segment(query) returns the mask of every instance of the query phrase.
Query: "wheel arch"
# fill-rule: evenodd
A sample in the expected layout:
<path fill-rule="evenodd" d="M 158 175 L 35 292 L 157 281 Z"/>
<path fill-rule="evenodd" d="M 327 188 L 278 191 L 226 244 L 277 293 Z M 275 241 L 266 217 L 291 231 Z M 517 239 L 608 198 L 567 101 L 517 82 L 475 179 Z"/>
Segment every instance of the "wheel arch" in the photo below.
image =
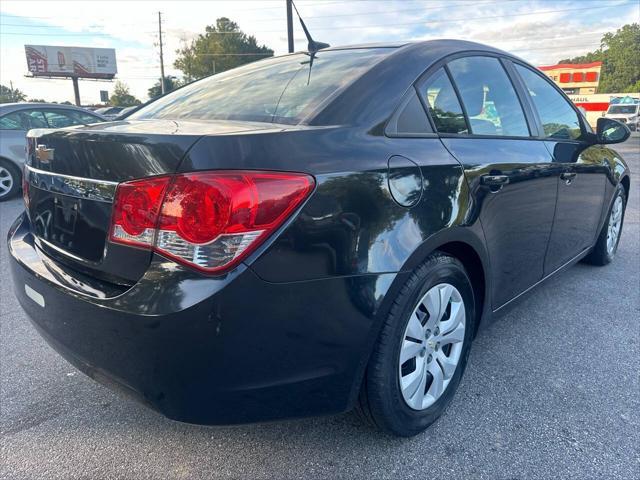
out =
<path fill-rule="evenodd" d="M 387 291 L 384 299 L 377 310 L 375 325 L 371 334 L 366 356 L 362 360 L 355 379 L 349 401 L 349 405 L 354 405 L 374 346 L 386 317 L 389 313 L 396 297 L 411 274 L 428 256 L 437 251 L 443 252 L 456 258 L 462 263 L 470 278 L 474 293 L 474 299 L 477 316 L 474 334 L 476 334 L 481 323 L 489 318 L 492 311 L 490 297 L 490 267 L 488 254 L 484 245 L 482 229 L 478 227 L 453 227 L 440 231 L 426 239 L 413 253 L 407 260 Z"/>
<path fill-rule="evenodd" d="M 4 156 L 0 155 L 0 163 L 6 163 L 15 168 L 18 172 L 20 176 L 20 181 L 22 178 L 22 166 L 18 164 L 12 160 Z"/>
<path fill-rule="evenodd" d="M 490 291 L 490 266 L 488 253 L 484 244 L 484 236 L 480 226 L 474 227 L 452 227 L 438 232 L 427 239 L 417 248 L 404 265 L 403 271 L 412 271 L 417 267 L 434 251 L 440 251 L 448 254 L 458 259 L 463 265 L 469 276 L 473 286 L 478 317 L 477 328 L 485 316 L 491 312 Z"/>
<path fill-rule="evenodd" d="M 458 259 L 463 265 L 471 281 L 472 287 L 474 292 L 475 308 L 478 315 L 478 321 L 476 322 L 474 336 L 477 331 L 480 324 L 484 316 L 484 309 L 487 302 L 487 281 L 485 269 L 480 256 L 476 250 L 468 243 L 457 241 L 452 241 L 439 246 L 436 250 L 446 253 Z"/>
<path fill-rule="evenodd" d="M 630 191 L 630 179 L 629 175 L 625 175 L 620 179 L 620 183 L 623 187 L 625 191 L 626 202 L 628 202 Z"/>

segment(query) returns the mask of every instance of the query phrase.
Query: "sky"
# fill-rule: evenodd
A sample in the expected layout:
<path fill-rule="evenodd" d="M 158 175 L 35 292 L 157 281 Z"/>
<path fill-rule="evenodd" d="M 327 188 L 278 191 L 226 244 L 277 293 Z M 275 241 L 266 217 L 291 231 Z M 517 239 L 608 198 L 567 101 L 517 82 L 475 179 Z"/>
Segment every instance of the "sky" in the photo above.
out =
<path fill-rule="evenodd" d="M 158 11 L 162 12 L 165 74 L 181 77 L 181 72 L 173 67 L 177 49 L 194 39 L 219 17 L 225 16 L 236 22 L 245 33 L 254 35 L 259 43 L 272 48 L 276 55 L 287 53 L 285 0 L 128 1 L 52 0 L 48 1 L 0 0 L 0 83 L 8 86 L 11 82 L 30 98 L 43 98 L 49 101 L 73 101 L 72 81 L 28 78 L 24 44 L 116 48 L 118 72 L 116 78 L 127 84 L 134 95 L 144 101 L 148 90 L 160 77 L 158 38 Z M 640 22 L 640 2 L 635 0 L 344 0 L 297 0 L 296 4 L 314 39 L 336 45 L 444 38 L 454 38 L 482 42 L 513 53 L 535 65 L 555 64 L 559 59 L 580 55 L 598 48 L 602 34 L 632 22 Z M 107 90 L 112 94 L 115 82 L 80 80 L 80 92 L 82 104 L 99 104 L 99 90 Z M 306 40 L 298 22 L 294 17 L 295 51 L 306 49 Z"/>

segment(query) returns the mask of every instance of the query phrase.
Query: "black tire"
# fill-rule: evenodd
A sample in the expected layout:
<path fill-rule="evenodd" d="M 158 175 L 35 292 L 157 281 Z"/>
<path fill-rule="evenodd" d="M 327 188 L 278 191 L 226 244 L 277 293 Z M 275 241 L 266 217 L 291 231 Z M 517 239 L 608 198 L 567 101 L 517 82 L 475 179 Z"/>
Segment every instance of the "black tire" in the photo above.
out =
<path fill-rule="evenodd" d="M 398 295 L 383 326 L 368 364 L 357 407 L 361 416 L 380 429 L 394 435 L 406 437 L 416 435 L 424 430 L 441 416 L 453 397 L 466 367 L 476 321 L 476 316 L 473 289 L 468 276 L 461 262 L 455 258 L 440 252 L 434 252 L 415 270 Z M 449 283 L 458 289 L 464 302 L 466 313 L 464 342 L 455 372 L 445 390 L 435 403 L 423 410 L 415 410 L 409 407 L 403 397 L 399 385 L 398 358 L 407 323 L 419 301 L 428 290 L 443 282 Z"/>
<path fill-rule="evenodd" d="M 21 174 L 19 168 L 11 162 L 1 159 L 0 160 L 0 166 L 2 169 L 0 172 L 7 172 L 11 177 L 11 186 L 7 192 L 0 188 L 0 201 L 7 200 L 14 197 L 17 193 L 21 187 Z M 2 181 L 1 177 L 0 181 Z"/>
<path fill-rule="evenodd" d="M 595 245 L 590 253 L 585 257 L 584 262 L 594 265 L 601 266 L 607 265 L 614 259 L 622 232 L 626 207 L 626 191 L 622 185 L 618 184 L 605 221 L 602 228 Z M 613 250 L 609 251 L 607 247 L 607 239 L 609 222 L 615 202 L 618 197 L 622 197 L 622 216 L 620 222 L 620 230 Z"/>

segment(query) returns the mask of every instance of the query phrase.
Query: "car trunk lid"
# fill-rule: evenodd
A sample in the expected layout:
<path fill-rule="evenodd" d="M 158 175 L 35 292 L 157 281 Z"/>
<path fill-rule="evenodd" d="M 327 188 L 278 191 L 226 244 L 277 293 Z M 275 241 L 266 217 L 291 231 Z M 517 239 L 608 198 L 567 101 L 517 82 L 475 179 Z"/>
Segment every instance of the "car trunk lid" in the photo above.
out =
<path fill-rule="evenodd" d="M 34 236 L 40 248 L 48 255 L 81 271 L 118 284 L 131 284 L 143 275 L 152 259 L 149 251 L 108 242 L 113 200 L 118 183 L 130 180 L 174 173 L 191 146 L 203 135 L 235 133 L 269 128 L 269 125 L 240 122 L 191 122 L 164 120 L 145 120 L 116 122 L 57 130 L 31 130 L 28 135 L 27 160 L 25 179 L 28 184 L 25 198 Z"/>

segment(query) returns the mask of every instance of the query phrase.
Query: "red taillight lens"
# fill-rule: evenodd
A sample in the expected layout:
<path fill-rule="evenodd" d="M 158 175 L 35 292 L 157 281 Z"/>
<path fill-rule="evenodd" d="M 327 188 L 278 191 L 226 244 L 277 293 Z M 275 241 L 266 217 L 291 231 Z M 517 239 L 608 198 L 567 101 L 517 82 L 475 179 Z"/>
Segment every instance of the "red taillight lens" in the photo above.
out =
<path fill-rule="evenodd" d="M 208 272 L 219 272 L 230 268 L 242 260 L 287 219 L 313 189 L 314 183 L 313 178 L 305 174 L 246 171 L 218 171 L 178 175 L 171 178 L 167 177 L 120 184 L 116 194 L 111 241 L 152 247 L 158 252 L 182 262 Z"/>
<path fill-rule="evenodd" d="M 153 245 L 156 224 L 166 190 L 172 178 L 167 176 L 138 181 L 134 181 L 120 184 L 117 189 L 114 202 L 111 232 L 111 240 L 120 243 L 149 247 Z"/>
<path fill-rule="evenodd" d="M 27 169 L 26 164 L 23 169 L 22 176 L 22 193 L 25 207 L 28 212 L 30 205 L 29 182 L 29 173 Z"/>

